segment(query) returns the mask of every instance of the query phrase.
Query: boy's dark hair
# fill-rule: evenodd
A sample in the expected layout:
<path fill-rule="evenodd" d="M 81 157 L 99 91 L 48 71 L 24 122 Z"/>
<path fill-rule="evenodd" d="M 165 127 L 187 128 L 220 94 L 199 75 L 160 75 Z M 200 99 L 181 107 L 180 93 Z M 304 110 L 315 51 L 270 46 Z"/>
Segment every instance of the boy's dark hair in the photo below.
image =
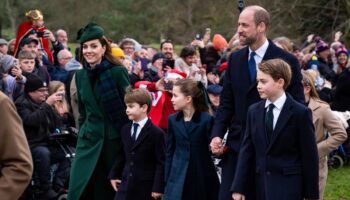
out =
<path fill-rule="evenodd" d="M 150 110 L 152 105 L 152 98 L 150 94 L 147 90 L 141 88 L 135 89 L 130 86 L 128 88 L 127 86 L 126 93 L 124 98 L 124 102 L 127 104 L 128 103 L 136 103 L 142 106 L 146 104 L 148 106 L 147 110 L 147 114 Z"/>
<path fill-rule="evenodd" d="M 190 46 L 188 46 L 184 47 L 181 51 L 180 56 L 182 58 L 187 58 L 185 57 L 196 55 L 196 51 L 194 47 Z"/>
<path fill-rule="evenodd" d="M 283 79 L 285 83 L 283 87 L 284 91 L 289 85 L 291 80 L 292 74 L 290 65 L 286 62 L 281 59 L 273 59 L 265 61 L 264 61 L 259 64 L 258 66 L 259 70 L 266 74 L 270 75 L 274 81 L 276 81 L 280 79 Z"/>
<path fill-rule="evenodd" d="M 18 55 L 18 59 L 20 60 L 27 59 L 35 59 L 36 57 L 36 56 L 33 52 L 29 51 L 21 50 Z"/>

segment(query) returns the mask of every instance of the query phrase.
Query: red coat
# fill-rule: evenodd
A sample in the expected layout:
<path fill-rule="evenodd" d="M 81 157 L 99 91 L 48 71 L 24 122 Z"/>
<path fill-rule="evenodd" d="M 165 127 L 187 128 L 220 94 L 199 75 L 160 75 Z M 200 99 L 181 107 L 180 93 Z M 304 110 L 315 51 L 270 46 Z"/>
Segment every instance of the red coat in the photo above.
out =
<path fill-rule="evenodd" d="M 19 26 L 17 31 L 15 49 L 14 52 L 14 56 L 17 58 L 20 48 L 19 47 L 22 40 L 23 39 L 29 35 L 33 30 L 36 32 L 42 32 L 46 30 L 46 27 L 34 28 L 31 21 L 26 21 L 19 25 Z M 49 39 L 47 38 L 40 37 L 39 40 L 39 42 L 41 46 L 45 51 L 47 54 L 50 62 L 53 63 L 53 58 L 52 54 L 49 49 Z"/>
<path fill-rule="evenodd" d="M 152 122 L 157 126 L 163 129 L 167 129 L 168 127 L 168 119 L 171 114 L 175 113 L 175 111 L 171 101 L 172 95 L 172 94 L 166 91 L 157 91 L 155 87 L 155 83 L 146 81 L 140 81 L 135 84 L 135 88 L 144 88 L 151 92 L 152 100 L 152 107 L 148 115 Z"/>

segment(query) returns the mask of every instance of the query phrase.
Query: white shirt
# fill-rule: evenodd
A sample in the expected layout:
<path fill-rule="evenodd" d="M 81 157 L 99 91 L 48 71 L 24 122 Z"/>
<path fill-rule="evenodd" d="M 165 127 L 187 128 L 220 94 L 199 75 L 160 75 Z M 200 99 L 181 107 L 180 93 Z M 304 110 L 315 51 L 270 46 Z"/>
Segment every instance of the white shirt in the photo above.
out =
<path fill-rule="evenodd" d="M 274 102 L 272 102 L 271 101 L 267 99 L 265 104 L 265 108 L 266 108 L 272 103 L 276 106 L 274 108 L 273 111 L 273 129 L 275 128 L 277 121 L 282 109 L 285 102 L 287 98 L 285 92 Z"/>
<path fill-rule="evenodd" d="M 134 121 L 133 122 L 131 130 L 131 137 L 134 131 L 134 123 L 137 123 L 138 125 L 137 129 L 136 136 L 135 138 L 137 139 L 142 129 L 145 125 L 148 119 L 148 117 L 145 118 L 139 121 L 138 122 Z"/>
<path fill-rule="evenodd" d="M 266 52 L 269 45 L 269 41 L 266 39 L 263 45 L 260 47 L 255 51 L 256 55 L 254 57 L 256 64 L 256 66 L 261 63 Z M 248 61 L 249 61 L 251 54 L 252 51 L 250 47 L 249 48 L 249 52 Z"/>

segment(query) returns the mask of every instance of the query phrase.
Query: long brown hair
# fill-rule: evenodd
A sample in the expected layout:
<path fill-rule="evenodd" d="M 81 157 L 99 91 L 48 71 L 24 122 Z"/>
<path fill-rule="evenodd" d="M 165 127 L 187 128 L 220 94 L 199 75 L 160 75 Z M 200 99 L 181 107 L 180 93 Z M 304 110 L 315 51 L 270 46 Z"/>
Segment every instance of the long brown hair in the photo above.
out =
<path fill-rule="evenodd" d="M 302 83 L 305 88 L 306 86 L 310 87 L 310 98 L 319 99 L 320 99 L 316 89 L 315 86 L 315 80 L 314 78 L 308 70 L 302 70 Z"/>
<path fill-rule="evenodd" d="M 209 106 L 206 100 L 205 88 L 202 87 L 200 82 L 190 79 L 182 79 L 173 84 L 175 85 L 173 86 L 178 86 L 182 94 L 183 92 L 184 96 L 191 96 L 193 105 L 196 111 L 204 112 L 208 112 L 209 110 Z"/>
<path fill-rule="evenodd" d="M 111 45 L 110 44 L 105 36 L 101 37 L 103 38 L 97 39 L 100 41 L 101 45 L 106 47 L 106 50 L 104 56 L 108 61 L 115 65 L 123 65 L 121 60 L 112 55 Z M 80 45 L 79 56 L 79 61 L 83 64 L 85 62 L 86 62 L 83 55 L 83 44 Z"/>
<path fill-rule="evenodd" d="M 60 114 L 63 114 L 61 113 L 60 112 L 60 107 L 63 108 L 64 113 L 69 112 L 69 105 L 67 101 L 65 96 L 64 95 L 62 101 L 58 102 L 55 102 L 54 105 L 55 111 Z M 57 92 L 59 88 L 63 86 L 65 88 L 65 84 L 59 81 L 50 81 L 49 86 L 48 84 L 48 89 L 49 95 L 51 95 Z"/>

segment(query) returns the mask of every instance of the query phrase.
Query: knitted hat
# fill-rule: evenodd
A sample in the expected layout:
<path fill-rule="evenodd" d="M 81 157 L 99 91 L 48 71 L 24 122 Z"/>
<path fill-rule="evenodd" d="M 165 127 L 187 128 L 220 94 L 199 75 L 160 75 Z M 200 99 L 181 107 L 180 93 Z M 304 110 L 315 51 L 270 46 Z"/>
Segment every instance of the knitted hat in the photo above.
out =
<path fill-rule="evenodd" d="M 339 53 L 344 53 L 348 56 L 349 56 L 348 53 L 347 49 L 343 46 L 339 46 L 341 47 L 337 48 L 336 53 L 336 57 L 337 57 L 341 54 Z"/>
<path fill-rule="evenodd" d="M 5 39 L 1 38 L 0 39 L 0 45 L 8 45 L 8 43 Z"/>
<path fill-rule="evenodd" d="M 79 40 L 80 44 L 82 44 L 86 42 L 94 39 L 98 39 L 102 38 L 104 34 L 104 29 L 103 31 L 102 27 L 98 26 L 96 23 L 90 22 L 83 28 L 82 28 L 78 31 L 77 40 Z"/>
<path fill-rule="evenodd" d="M 213 38 L 213 46 L 217 51 L 222 50 L 227 46 L 227 42 L 225 38 L 221 35 L 219 34 L 215 34 Z"/>
<path fill-rule="evenodd" d="M 157 60 L 162 58 L 165 59 L 165 55 L 164 54 L 159 52 L 160 53 L 156 53 L 153 57 L 152 60 L 152 64 Z"/>
<path fill-rule="evenodd" d="M 181 71 L 174 69 L 170 69 L 169 71 L 168 69 L 165 79 L 182 79 L 187 77 L 187 74 Z"/>
<path fill-rule="evenodd" d="M 0 54 L 0 67 L 2 72 L 6 73 L 10 72 L 9 71 L 14 65 L 15 58 L 12 56 L 8 55 Z"/>
<path fill-rule="evenodd" d="M 316 44 L 316 49 L 315 49 L 317 54 L 318 54 L 323 51 L 328 50 L 329 50 L 329 46 L 326 42 L 321 39 L 322 38 L 317 37 L 315 40 Z"/>
<path fill-rule="evenodd" d="M 112 50 L 112 55 L 118 58 L 125 58 L 125 55 L 122 49 L 118 47 L 112 47 L 111 52 Z"/>
<path fill-rule="evenodd" d="M 27 80 L 25 84 L 24 91 L 26 93 L 32 92 L 39 89 L 43 87 L 47 87 L 47 84 L 37 76 L 33 74 L 29 74 L 31 75 L 27 76 Z"/>
<path fill-rule="evenodd" d="M 220 94 L 223 88 L 222 86 L 215 84 L 211 85 L 210 84 L 207 88 L 207 92 L 211 94 L 217 95 L 221 95 Z"/>

